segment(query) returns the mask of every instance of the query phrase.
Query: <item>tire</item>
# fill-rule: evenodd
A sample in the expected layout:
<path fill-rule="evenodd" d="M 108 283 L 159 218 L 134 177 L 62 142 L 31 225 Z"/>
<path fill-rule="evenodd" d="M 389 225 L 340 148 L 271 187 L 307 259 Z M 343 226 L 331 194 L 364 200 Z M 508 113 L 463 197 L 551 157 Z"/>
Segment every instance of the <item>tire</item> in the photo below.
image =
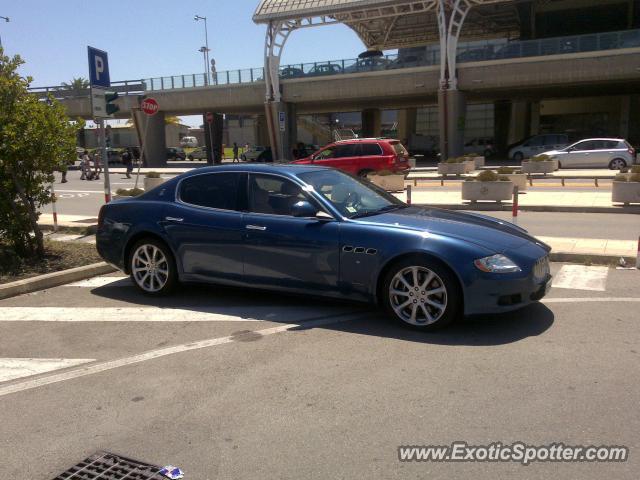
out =
<path fill-rule="evenodd" d="M 145 294 L 153 296 L 162 296 L 171 292 L 178 282 L 176 264 L 173 255 L 168 247 L 162 242 L 153 238 L 144 238 L 137 242 L 131 250 L 128 261 L 131 279 L 136 287 Z"/>
<path fill-rule="evenodd" d="M 513 156 L 513 160 L 521 163 L 524 158 L 524 156 L 522 152 L 516 152 Z"/>
<path fill-rule="evenodd" d="M 620 158 L 614 158 L 609 164 L 609 169 L 614 170 L 620 170 L 626 167 L 627 165 L 625 160 Z"/>
<path fill-rule="evenodd" d="M 364 170 L 360 170 L 357 174 L 357 176 L 362 178 L 366 178 L 369 173 L 373 172 L 373 170 L 369 169 L 362 169 Z"/>
<path fill-rule="evenodd" d="M 491 150 L 487 149 L 483 152 L 484 157 L 487 158 L 491 157 L 493 153 Z"/>
<path fill-rule="evenodd" d="M 193 161 L 194 159 L 195 158 L 191 155 L 188 156 L 189 161 Z"/>
<path fill-rule="evenodd" d="M 391 267 L 383 280 L 382 302 L 389 315 L 396 321 L 407 327 L 423 331 L 433 331 L 444 327 L 455 321 L 462 314 L 462 295 L 457 279 L 451 271 L 438 262 L 419 256 L 412 256 L 398 262 Z"/>

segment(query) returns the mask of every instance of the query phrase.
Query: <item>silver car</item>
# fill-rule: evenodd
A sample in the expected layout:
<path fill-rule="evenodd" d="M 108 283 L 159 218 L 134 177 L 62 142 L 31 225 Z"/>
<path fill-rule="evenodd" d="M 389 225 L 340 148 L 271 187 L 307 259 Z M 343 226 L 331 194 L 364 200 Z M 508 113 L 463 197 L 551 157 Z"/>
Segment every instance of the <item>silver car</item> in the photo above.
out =
<path fill-rule="evenodd" d="M 588 167 L 593 168 L 608 168 L 616 170 L 633 165 L 637 162 L 635 149 L 624 139 L 606 138 L 593 138 L 581 140 L 565 148 L 545 152 L 545 154 L 558 161 L 560 168 Z"/>
<path fill-rule="evenodd" d="M 524 159 L 529 158 L 547 151 L 556 150 L 563 148 L 569 144 L 568 136 L 564 134 L 539 134 L 525 139 L 511 147 L 508 153 L 509 158 L 517 162 L 521 161 Z"/>

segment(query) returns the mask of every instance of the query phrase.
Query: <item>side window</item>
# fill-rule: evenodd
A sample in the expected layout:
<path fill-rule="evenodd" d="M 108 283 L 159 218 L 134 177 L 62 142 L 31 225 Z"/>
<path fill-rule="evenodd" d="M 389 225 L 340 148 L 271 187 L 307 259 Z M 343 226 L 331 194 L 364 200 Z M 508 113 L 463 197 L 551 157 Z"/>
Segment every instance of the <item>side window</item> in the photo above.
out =
<path fill-rule="evenodd" d="M 249 182 L 249 211 L 253 213 L 258 213 L 280 215 L 291 215 L 291 209 L 294 204 L 302 200 L 307 200 L 300 187 L 290 180 L 276 176 L 255 174 L 257 175 L 250 175 Z"/>
<path fill-rule="evenodd" d="M 335 159 L 336 158 L 341 158 L 352 157 L 356 156 L 356 145 L 352 144 L 348 144 L 344 145 L 340 145 L 336 147 Z"/>
<path fill-rule="evenodd" d="M 181 182 L 179 195 L 181 201 L 190 204 L 204 207 L 228 210 L 237 210 L 237 197 L 239 191 L 240 173 L 217 173 L 193 176 L 185 179 Z"/>
<path fill-rule="evenodd" d="M 544 141 L 544 137 L 542 136 L 536 136 L 527 141 L 524 146 L 532 147 L 537 146 L 542 146 Z"/>
<path fill-rule="evenodd" d="M 361 144 L 361 156 L 377 156 L 382 155 L 382 150 L 380 146 L 376 143 L 363 143 L 365 144 Z"/>
<path fill-rule="evenodd" d="M 579 151 L 592 150 L 594 142 L 592 141 L 584 141 L 576 144 L 573 148 L 573 150 Z"/>
<path fill-rule="evenodd" d="M 316 156 L 316 160 L 322 160 L 334 158 L 336 157 L 336 147 L 329 147 L 319 152 Z"/>

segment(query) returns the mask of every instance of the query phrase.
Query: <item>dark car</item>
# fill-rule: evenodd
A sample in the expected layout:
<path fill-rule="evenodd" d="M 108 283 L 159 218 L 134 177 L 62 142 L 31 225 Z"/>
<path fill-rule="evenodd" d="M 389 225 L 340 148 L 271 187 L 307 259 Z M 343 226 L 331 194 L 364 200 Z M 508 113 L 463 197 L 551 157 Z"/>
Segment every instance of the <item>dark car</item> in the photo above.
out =
<path fill-rule="evenodd" d="M 197 169 L 172 179 L 138 197 L 105 204 L 100 211 L 97 232 L 97 250 L 106 261 L 129 274 L 138 289 L 150 295 L 166 294 L 180 282 L 199 282 L 266 289 L 379 303 L 398 321 L 425 331 L 445 325 L 464 314 L 493 313 L 517 309 L 542 298 L 550 286 L 548 255 L 550 248 L 515 225 L 480 215 L 411 206 L 367 182 L 334 169 L 314 166 L 239 164 Z"/>
<path fill-rule="evenodd" d="M 301 68 L 293 67 L 285 67 L 280 70 L 279 75 L 280 77 L 284 79 L 291 78 L 297 78 L 302 77 L 304 76 L 304 72 Z"/>
<path fill-rule="evenodd" d="M 334 75 L 338 74 L 343 73 L 341 66 L 336 64 L 327 63 L 325 64 L 318 64 L 311 68 L 307 74 L 309 76 L 315 76 Z"/>
<path fill-rule="evenodd" d="M 185 160 L 186 158 L 186 154 L 183 148 L 177 147 L 168 147 L 167 150 L 167 159 L 170 160 L 176 161 L 181 160 Z"/>

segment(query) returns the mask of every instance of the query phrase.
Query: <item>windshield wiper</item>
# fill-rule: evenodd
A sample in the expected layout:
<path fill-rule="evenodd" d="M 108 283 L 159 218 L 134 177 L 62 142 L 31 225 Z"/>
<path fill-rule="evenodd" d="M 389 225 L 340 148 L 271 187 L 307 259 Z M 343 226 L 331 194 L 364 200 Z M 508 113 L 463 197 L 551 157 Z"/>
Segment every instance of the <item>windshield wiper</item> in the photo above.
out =
<path fill-rule="evenodd" d="M 375 215 L 395 210 L 401 209 L 408 208 L 408 205 L 401 204 L 401 205 L 396 204 L 392 204 L 383 207 L 379 209 L 360 212 L 355 214 L 348 218 L 352 219 Z"/>

